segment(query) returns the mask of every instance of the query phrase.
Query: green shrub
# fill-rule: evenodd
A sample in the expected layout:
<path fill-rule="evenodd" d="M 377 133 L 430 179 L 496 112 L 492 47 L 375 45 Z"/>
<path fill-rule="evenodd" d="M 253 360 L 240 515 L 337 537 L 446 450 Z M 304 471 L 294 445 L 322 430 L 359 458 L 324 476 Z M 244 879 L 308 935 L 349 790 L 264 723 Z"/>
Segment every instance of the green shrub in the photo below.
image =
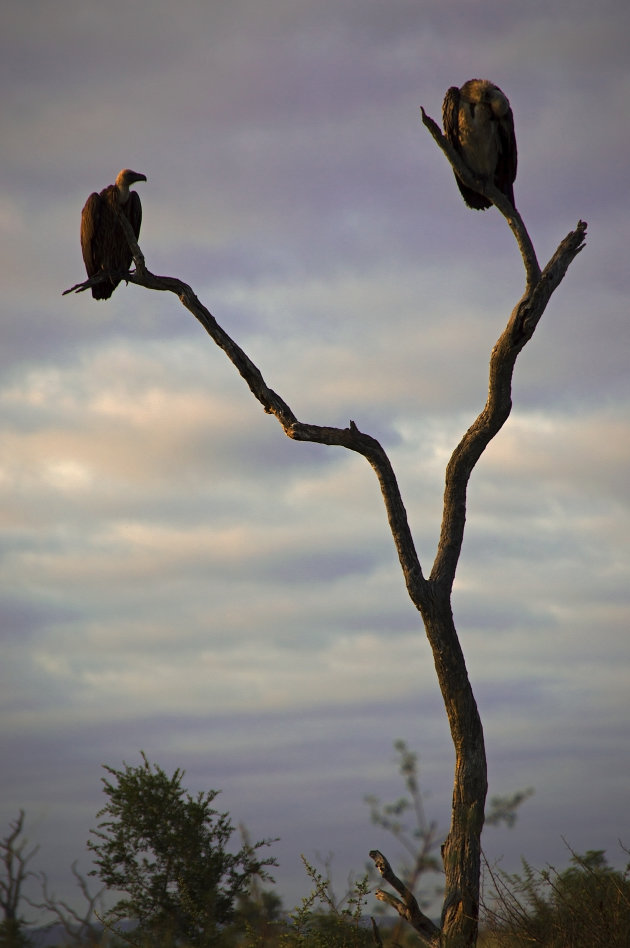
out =
<path fill-rule="evenodd" d="M 625 872 L 615 870 L 608 865 L 603 851 L 599 850 L 580 855 L 573 853 L 570 867 L 560 873 L 552 867 L 536 871 L 523 859 L 523 874 L 490 873 L 495 889 L 492 905 L 485 905 L 486 936 L 480 945 L 514 948 L 536 945 L 545 948 L 628 948 L 630 927 L 630 879 L 627 867 Z"/>

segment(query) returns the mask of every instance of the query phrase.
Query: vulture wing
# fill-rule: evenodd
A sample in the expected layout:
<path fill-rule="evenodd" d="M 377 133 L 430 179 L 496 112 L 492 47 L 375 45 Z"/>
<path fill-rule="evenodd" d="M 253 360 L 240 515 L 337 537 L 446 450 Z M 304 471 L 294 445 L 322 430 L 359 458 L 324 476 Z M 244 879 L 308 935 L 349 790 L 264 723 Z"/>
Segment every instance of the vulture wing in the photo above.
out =
<path fill-rule="evenodd" d="M 443 117 L 443 124 L 446 136 L 449 141 L 458 152 L 460 151 L 459 144 L 459 133 L 458 129 L 459 121 L 459 106 L 460 92 L 458 87 L 453 86 L 448 89 L 444 98 L 442 111 Z"/>
<path fill-rule="evenodd" d="M 498 122 L 498 131 L 500 146 L 495 177 L 495 184 L 508 198 L 515 208 L 513 185 L 517 171 L 517 148 L 514 129 L 513 111 L 509 109 L 508 113 Z"/>
<path fill-rule="evenodd" d="M 446 137 L 459 155 L 466 161 L 466 155 L 461 141 L 459 125 L 460 103 L 460 88 L 453 86 L 448 89 L 443 102 L 443 124 Z M 467 206 L 474 209 L 485 209 L 491 207 L 491 202 L 482 195 L 463 184 L 458 176 L 454 174 L 457 185 Z"/>
<path fill-rule="evenodd" d="M 102 208 L 102 197 L 94 191 L 88 198 L 83 208 L 81 216 L 80 238 L 82 254 L 88 277 L 94 276 L 101 266 L 96 251 L 96 236 L 99 231 Z"/>
<path fill-rule="evenodd" d="M 132 191 L 131 190 L 127 207 L 127 215 L 137 240 L 139 236 L 142 218 L 142 207 L 139 195 L 136 191 Z"/>

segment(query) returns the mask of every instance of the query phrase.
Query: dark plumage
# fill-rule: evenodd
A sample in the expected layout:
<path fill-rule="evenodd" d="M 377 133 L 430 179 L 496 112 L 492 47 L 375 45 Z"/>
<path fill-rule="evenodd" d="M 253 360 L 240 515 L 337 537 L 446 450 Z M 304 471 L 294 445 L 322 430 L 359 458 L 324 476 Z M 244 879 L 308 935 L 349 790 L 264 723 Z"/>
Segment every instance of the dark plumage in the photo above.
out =
<path fill-rule="evenodd" d="M 508 99 L 497 86 L 487 80 L 471 79 L 460 88 L 452 87 L 447 91 L 443 105 L 443 122 L 446 136 L 474 175 L 492 182 L 509 200 L 515 208 L 513 188 L 517 167 L 517 149 L 514 131 L 513 115 Z M 487 209 L 493 203 L 478 192 L 464 185 L 456 175 L 456 181 L 467 205 L 475 209 Z"/>
<path fill-rule="evenodd" d="M 81 214 L 81 247 L 88 278 L 102 271 L 121 274 L 128 271 L 132 261 L 132 254 L 125 236 L 116 216 L 115 205 L 118 204 L 130 223 L 137 239 L 140 232 L 142 213 L 140 198 L 137 192 L 128 189 L 134 182 L 147 180 L 146 176 L 124 168 L 118 175 L 116 182 L 98 193 L 92 193 L 87 200 Z M 96 299 L 109 299 L 121 278 L 112 278 L 92 286 L 92 296 Z"/>

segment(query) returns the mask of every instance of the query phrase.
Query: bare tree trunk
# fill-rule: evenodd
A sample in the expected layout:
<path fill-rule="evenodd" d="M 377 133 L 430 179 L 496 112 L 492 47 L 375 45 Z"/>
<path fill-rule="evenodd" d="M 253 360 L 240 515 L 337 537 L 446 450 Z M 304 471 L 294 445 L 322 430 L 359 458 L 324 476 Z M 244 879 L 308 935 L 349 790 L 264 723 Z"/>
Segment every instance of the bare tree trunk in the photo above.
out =
<path fill-rule="evenodd" d="M 586 224 L 582 221 L 567 235 L 541 273 L 531 240 L 519 214 L 494 186 L 475 180 L 432 119 L 422 111 L 422 121 L 462 181 L 490 198 L 509 224 L 523 259 L 527 286 L 491 353 L 488 396 L 485 406 L 455 449 L 447 466 L 442 524 L 438 551 L 428 580 L 422 572 L 393 468 L 379 441 L 360 431 L 352 420 L 347 428 L 324 427 L 300 422 L 282 398 L 268 386 L 259 370 L 220 326 L 187 285 L 176 279 L 150 273 L 129 224 L 120 214 L 119 218 L 132 250 L 136 271 L 121 277 L 149 289 L 173 292 L 226 353 L 266 412 L 275 416 L 290 439 L 342 446 L 363 455 L 372 466 L 379 481 L 389 523 L 410 598 L 420 612 L 432 652 L 452 736 L 456 757 L 450 831 L 442 849 L 446 883 L 441 922 L 439 928 L 421 912 L 413 895 L 394 874 L 386 858 L 376 850 L 370 853 L 383 878 L 401 895 L 400 899 L 385 890 L 378 890 L 376 896 L 390 905 L 417 930 L 427 945 L 461 948 L 476 945 L 478 927 L 481 861 L 480 835 L 483 827 L 487 777 L 483 730 L 453 619 L 451 604 L 452 589 L 464 534 L 467 487 L 470 474 L 491 439 L 498 433 L 511 412 L 511 384 L 516 357 L 532 336 L 551 295 L 562 280 L 570 263 L 584 246 Z M 104 273 L 66 291 L 80 292 L 109 275 Z"/>
<path fill-rule="evenodd" d="M 449 603 L 444 601 L 437 607 L 435 616 L 423 617 L 427 633 L 434 655 L 437 674 L 447 713 L 456 757 L 450 831 L 442 848 L 446 883 L 441 922 L 442 934 L 450 936 L 442 942 L 451 945 L 475 944 L 479 908 L 481 861 L 480 835 L 483 827 L 485 802 L 487 790 L 487 771 L 483 729 L 457 636 Z"/>

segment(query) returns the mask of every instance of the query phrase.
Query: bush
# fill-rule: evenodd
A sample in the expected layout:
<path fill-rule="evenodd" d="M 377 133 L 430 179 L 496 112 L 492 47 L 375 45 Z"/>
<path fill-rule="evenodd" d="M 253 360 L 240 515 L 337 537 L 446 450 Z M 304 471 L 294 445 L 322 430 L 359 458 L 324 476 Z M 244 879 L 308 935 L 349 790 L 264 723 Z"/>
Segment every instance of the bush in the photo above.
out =
<path fill-rule="evenodd" d="M 246 894 L 255 878 L 270 878 L 265 867 L 275 864 L 274 859 L 261 860 L 256 853 L 268 840 L 251 845 L 246 843 L 235 854 L 226 849 L 234 830 L 227 813 L 220 813 L 211 806 L 218 792 L 213 790 L 193 797 L 180 785 L 184 772 L 177 769 L 171 778 L 158 766 L 151 766 L 143 753 L 143 764 L 137 767 L 124 766 L 122 770 L 104 767 L 113 780 L 102 778 L 109 803 L 96 815 L 107 818 L 92 832 L 96 839 L 87 842 L 95 857 L 96 869 L 90 874 L 98 875 L 106 887 L 124 893 L 109 914 L 107 922 L 114 927 L 127 918 L 138 925 L 133 934 L 133 942 L 153 941 L 199 947 L 217 945 L 225 927 L 233 919 L 235 898 Z"/>
<path fill-rule="evenodd" d="M 629 866 L 624 873 L 613 869 L 606 862 L 604 851 L 599 850 L 580 855 L 573 853 L 570 868 L 560 872 L 551 867 L 542 871 L 534 870 L 523 860 L 523 874 L 490 873 L 495 888 L 493 904 L 484 906 L 487 938 L 481 944 L 511 947 L 538 945 L 547 948 L 627 948 L 630 928 L 630 887 Z"/>

